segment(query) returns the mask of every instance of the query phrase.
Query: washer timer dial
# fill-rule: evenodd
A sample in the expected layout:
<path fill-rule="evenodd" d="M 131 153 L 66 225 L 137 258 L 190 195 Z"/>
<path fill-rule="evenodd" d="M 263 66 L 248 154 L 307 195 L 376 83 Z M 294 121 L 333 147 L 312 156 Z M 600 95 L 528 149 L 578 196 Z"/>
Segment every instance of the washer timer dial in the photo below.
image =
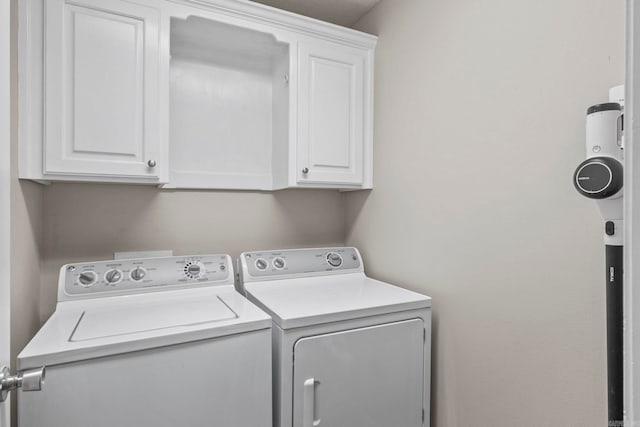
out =
<path fill-rule="evenodd" d="M 203 276 L 204 272 L 204 268 L 199 262 L 195 261 L 188 261 L 184 267 L 184 274 L 190 279 L 197 279 Z"/>

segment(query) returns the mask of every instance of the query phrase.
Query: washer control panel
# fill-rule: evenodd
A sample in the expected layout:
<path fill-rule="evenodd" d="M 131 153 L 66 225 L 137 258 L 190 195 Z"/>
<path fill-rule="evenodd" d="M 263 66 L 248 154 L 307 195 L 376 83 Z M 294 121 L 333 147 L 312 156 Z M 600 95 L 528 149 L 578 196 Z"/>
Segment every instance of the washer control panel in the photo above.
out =
<path fill-rule="evenodd" d="M 253 278 L 260 280 L 293 276 L 301 276 L 356 272 L 363 271 L 361 259 L 356 248 L 341 248 L 298 249 L 254 252 L 249 252 L 241 254 L 241 261 L 243 272 L 243 279 L 248 282 Z"/>
<path fill-rule="evenodd" d="M 193 256 L 153 258 L 145 258 L 68 264 L 62 267 L 60 273 L 60 283 L 64 292 L 59 293 L 59 298 L 91 295 L 97 297 L 107 293 L 135 293 L 155 288 L 159 290 L 176 287 L 208 286 L 233 284 L 234 277 L 231 259 L 228 255 L 197 255 Z"/>

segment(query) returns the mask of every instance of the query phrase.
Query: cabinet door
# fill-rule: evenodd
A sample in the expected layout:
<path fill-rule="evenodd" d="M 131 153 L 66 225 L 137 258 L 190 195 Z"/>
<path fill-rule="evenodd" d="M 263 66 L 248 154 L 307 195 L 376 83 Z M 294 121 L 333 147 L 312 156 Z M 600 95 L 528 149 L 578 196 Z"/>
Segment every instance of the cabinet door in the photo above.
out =
<path fill-rule="evenodd" d="M 159 10 L 121 0 L 46 0 L 45 95 L 45 144 L 43 168 L 44 174 L 58 174 L 82 177 L 108 177 L 148 179 L 159 178 L 166 165 L 158 163 L 164 158 L 159 125 L 159 58 Z"/>
<path fill-rule="evenodd" d="M 297 183 L 302 184 L 325 183 L 336 184 L 363 185 L 364 147 L 364 92 L 365 88 L 364 73 L 366 52 L 327 42 L 300 43 L 299 58 L 299 102 L 297 160 Z"/>
<path fill-rule="evenodd" d="M 319 425 L 327 427 L 389 427 L 393 426 L 412 427 L 422 427 L 424 374 L 424 324 L 419 318 L 400 322 L 299 339 L 294 348 L 294 422 L 293 427 L 311 427 Z"/>

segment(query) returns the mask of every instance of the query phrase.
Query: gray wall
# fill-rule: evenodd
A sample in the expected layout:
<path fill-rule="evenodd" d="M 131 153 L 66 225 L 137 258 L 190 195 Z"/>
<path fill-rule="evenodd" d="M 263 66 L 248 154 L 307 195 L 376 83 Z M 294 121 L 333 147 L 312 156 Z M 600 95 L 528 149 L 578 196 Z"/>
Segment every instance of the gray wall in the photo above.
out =
<path fill-rule="evenodd" d="M 574 168 L 584 157 L 584 117 L 587 106 L 606 100 L 608 88 L 624 81 L 624 2 L 620 0 L 385 0 L 355 26 L 380 36 L 376 59 L 375 162 L 374 191 L 347 194 L 347 243 L 361 248 L 368 274 L 432 296 L 434 306 L 433 425 L 438 427 L 473 426 L 597 426 L 606 424 L 606 404 L 603 253 L 600 218 L 595 204 L 578 196 L 570 183 Z"/>

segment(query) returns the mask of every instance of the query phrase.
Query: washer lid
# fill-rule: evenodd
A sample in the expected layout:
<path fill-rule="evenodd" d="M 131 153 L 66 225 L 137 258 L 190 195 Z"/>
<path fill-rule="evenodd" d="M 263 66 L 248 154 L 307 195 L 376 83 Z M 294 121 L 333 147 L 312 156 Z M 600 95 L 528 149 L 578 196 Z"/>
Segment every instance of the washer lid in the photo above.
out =
<path fill-rule="evenodd" d="M 366 277 L 363 273 L 288 279 L 248 283 L 245 286 L 249 299 L 272 316 L 273 320 L 283 329 L 287 329 L 358 318 L 431 307 L 431 298 L 411 291 Z"/>
<path fill-rule="evenodd" d="M 18 356 L 17 364 L 18 370 L 61 364 L 172 345 L 269 329 L 273 323 L 267 315 L 228 285 L 213 287 L 186 289 L 153 293 L 70 301 L 59 303 L 54 313 L 36 335 Z"/>
<path fill-rule="evenodd" d="M 141 301 L 127 302 L 112 306 L 100 306 L 85 310 L 82 314 L 71 336 L 70 341 L 79 341 L 130 334 L 134 333 L 158 330 L 180 326 L 193 326 L 239 318 L 237 314 L 228 307 L 218 296 L 206 298 L 192 297 L 180 297 L 170 300 Z"/>

